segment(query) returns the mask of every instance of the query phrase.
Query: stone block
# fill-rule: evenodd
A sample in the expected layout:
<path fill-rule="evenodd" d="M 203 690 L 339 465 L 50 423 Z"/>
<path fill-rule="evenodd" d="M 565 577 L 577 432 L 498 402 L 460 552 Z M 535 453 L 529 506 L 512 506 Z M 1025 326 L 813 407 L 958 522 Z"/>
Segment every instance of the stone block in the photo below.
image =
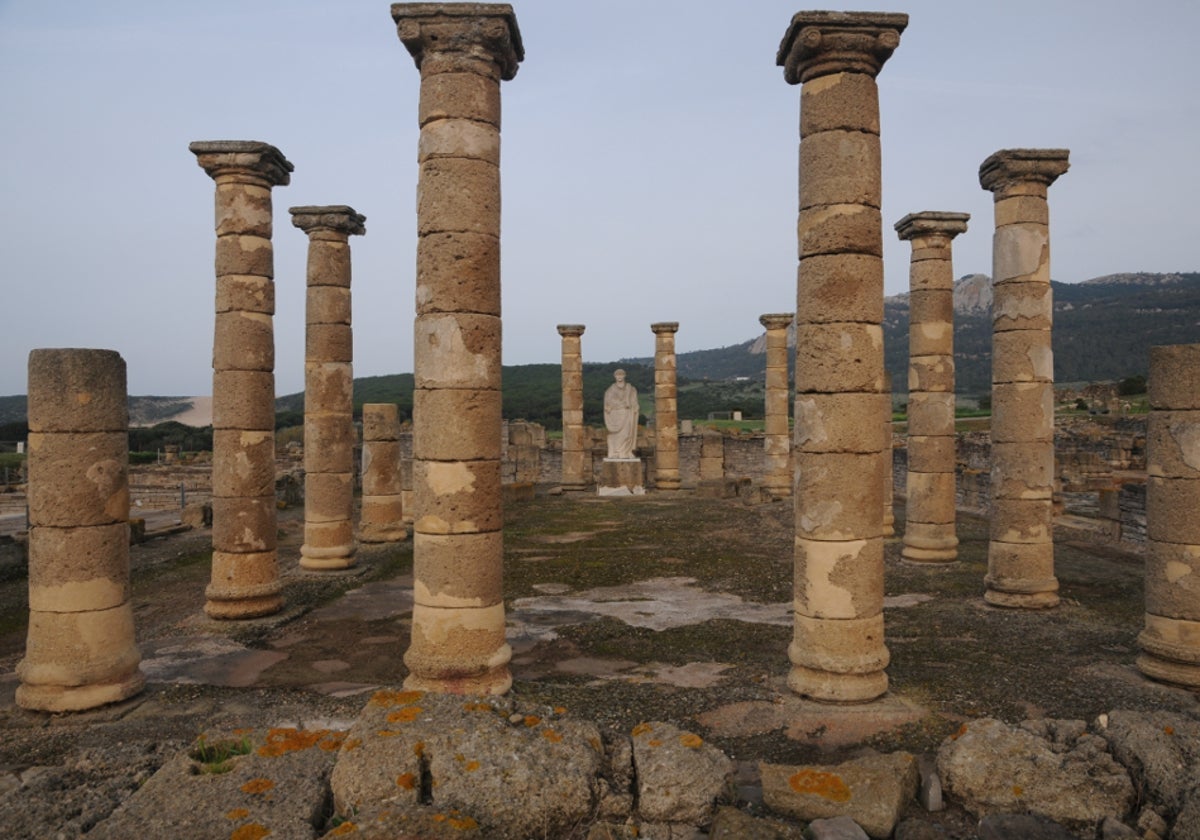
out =
<path fill-rule="evenodd" d="M 1181 410 L 1200 410 L 1200 344 L 1153 346 L 1150 350 L 1150 375 L 1148 381 L 1148 391 L 1150 404 L 1153 409 Z"/>
<path fill-rule="evenodd" d="M 212 491 L 215 496 L 228 497 L 256 497 L 274 494 L 275 483 L 275 462 L 274 437 L 273 432 L 218 429 L 213 431 L 213 454 Z"/>
<path fill-rule="evenodd" d="M 1193 545 L 1152 540 L 1147 545 L 1145 582 L 1147 611 L 1165 617 L 1200 622 L 1200 545 Z M 1200 661 L 1200 650 L 1196 655 Z"/>
<path fill-rule="evenodd" d="M 500 237 L 500 190 L 499 169 L 496 165 L 483 161 L 461 158 L 438 158 L 421 163 L 417 198 L 418 234 L 422 236 L 434 233 L 450 231 L 463 231 Z"/>
<path fill-rule="evenodd" d="M 883 614 L 861 619 L 818 619 L 796 614 L 793 640 L 787 652 L 792 665 L 788 678 L 788 687 L 799 694 L 820 700 L 850 702 L 874 699 L 886 692 L 888 680 L 884 670 L 889 662 L 889 653 L 883 643 Z"/>
<path fill-rule="evenodd" d="M 354 449 L 357 439 L 357 435 L 350 412 L 324 411 L 306 411 L 304 427 L 304 459 L 306 473 L 310 475 L 316 473 L 350 473 L 353 467 Z"/>
<path fill-rule="evenodd" d="M 909 391 L 955 393 L 955 372 L 953 356 L 949 353 L 923 356 L 910 355 L 908 374 Z"/>
<path fill-rule="evenodd" d="M 993 241 L 993 275 L 996 286 L 1006 282 L 1032 282 L 1049 283 L 1049 234 L 1047 225 L 1025 222 L 1009 224 L 996 230 Z"/>
<path fill-rule="evenodd" d="M 794 446 L 806 452 L 834 452 L 877 453 L 890 446 L 890 437 L 882 421 L 885 408 L 884 401 L 891 401 L 887 396 L 870 393 L 805 393 L 796 396 L 793 440 Z M 780 454 L 786 454 L 788 450 L 784 449 Z"/>
<path fill-rule="evenodd" d="M 993 499 L 990 521 L 990 539 L 1008 543 L 1025 543 L 1029 544 L 1048 543 L 1052 541 L 1053 516 L 1053 501 L 1049 498 L 1042 499 Z"/>
<path fill-rule="evenodd" d="M 24 688 L 48 700 L 58 693 L 61 704 L 56 710 L 45 706 L 29 706 L 21 701 L 21 689 L 18 689 L 18 704 L 24 707 L 61 711 L 90 707 L 71 704 L 70 689 L 91 687 L 99 689 L 104 687 L 116 697 L 101 702 L 115 702 L 138 692 L 144 681 L 139 672 L 140 654 L 135 644 L 132 607 L 128 601 L 107 609 L 76 612 L 30 612 L 25 657 L 15 668 Z"/>
<path fill-rule="evenodd" d="M 844 130 L 869 133 L 877 136 L 880 132 L 878 90 L 875 79 L 868 74 L 854 73 L 834 73 L 810 80 L 801 87 L 800 136 L 804 139 L 820 132 Z"/>
<path fill-rule="evenodd" d="M 313 361 L 334 362 L 350 364 L 353 360 L 353 336 L 352 327 L 348 324 L 319 324 L 309 323 L 306 327 L 305 352 L 306 358 Z"/>
<path fill-rule="evenodd" d="M 994 383 L 1017 383 L 1036 382 L 1053 383 L 1054 376 L 1053 357 L 1049 333 L 1041 330 L 1012 330 L 995 332 L 993 336 L 993 367 L 992 378 Z"/>
<path fill-rule="evenodd" d="M 885 461 L 881 453 L 868 454 L 850 453 L 815 453 L 796 451 L 794 455 L 795 481 L 793 491 L 795 501 L 796 537 L 820 540 L 857 540 L 881 536 L 884 497 Z"/>
<path fill-rule="evenodd" d="M 480 461 L 416 461 L 413 466 L 414 496 L 414 531 L 424 534 L 458 534 L 499 531 L 504 523 L 501 501 L 501 463 L 496 460 Z"/>
<path fill-rule="evenodd" d="M 353 374 L 351 365 L 343 362 L 310 360 L 305 362 L 305 409 L 307 426 L 307 415 L 322 412 L 342 412 L 347 418 L 351 414 L 353 401 Z"/>
<path fill-rule="evenodd" d="M 371 403 L 362 405 L 363 441 L 398 441 L 400 436 L 399 407 L 393 403 Z"/>
<path fill-rule="evenodd" d="M 460 312 L 456 313 L 431 313 L 417 317 L 414 328 L 415 364 L 415 388 L 422 389 L 454 388 L 465 389 L 499 389 L 501 382 L 501 320 L 499 316 Z"/>
<path fill-rule="evenodd" d="M 436 312 L 470 312 L 499 316 L 501 311 L 499 236 L 463 231 L 430 232 L 418 238 L 417 255 L 416 307 L 418 316 Z"/>
<path fill-rule="evenodd" d="M 213 429 L 259 430 L 274 433 L 275 410 L 274 375 L 271 371 L 213 370 Z"/>
<path fill-rule="evenodd" d="M 796 536 L 794 555 L 793 591 L 795 611 L 807 616 L 824 619 L 855 619 L 880 614 L 883 604 L 883 583 L 884 573 L 883 542 L 880 538 L 842 541 L 811 540 Z"/>
<path fill-rule="evenodd" d="M 1050 331 L 1052 327 L 1052 288 L 1048 282 L 1009 282 L 993 284 L 993 328 L 995 332 L 1013 330 L 1035 330 Z"/>
<path fill-rule="evenodd" d="M 27 439 L 28 449 L 28 514 L 32 526 L 68 527 L 102 525 L 125 522 L 129 514 L 127 432 L 55 433 L 30 433 Z"/>
<path fill-rule="evenodd" d="M 215 184 L 215 230 L 217 237 L 241 234 L 252 235 L 270 240 L 273 232 L 271 188 L 252 184 L 226 182 Z"/>
<path fill-rule="evenodd" d="M 954 280 L 949 248 L 943 248 L 920 250 L 914 247 L 910 263 L 910 291 L 942 292 L 952 294 Z"/>
<path fill-rule="evenodd" d="M 1175 479 L 1150 476 L 1147 480 L 1146 512 L 1147 516 L 1147 535 L 1150 540 L 1185 544 L 1200 545 L 1200 483 L 1200 479 Z"/>
<path fill-rule="evenodd" d="M 335 287 L 348 291 L 351 285 L 352 275 L 351 249 L 348 240 L 348 235 L 345 231 L 313 230 L 310 234 L 310 243 L 307 259 L 306 281 L 308 289 Z M 296 211 L 302 208 L 291 208 Z"/>
<path fill-rule="evenodd" d="M 907 491 L 908 501 L 907 518 L 909 522 L 941 523 L 954 522 L 956 517 L 955 498 L 956 476 L 954 472 L 924 473 L 913 471 L 910 465 L 907 477 Z"/>
<path fill-rule="evenodd" d="M 206 593 L 207 597 L 249 597 L 256 594 L 261 595 L 277 594 L 280 590 L 277 555 L 273 552 L 236 553 L 217 550 L 213 551 L 211 582 Z"/>
<path fill-rule="evenodd" d="M 354 493 L 353 475 L 349 472 L 337 473 L 307 473 L 305 477 L 305 523 L 324 522 L 337 522 L 348 519 L 352 516 Z"/>
<path fill-rule="evenodd" d="M 231 311 L 216 314 L 215 333 L 213 349 L 213 369 L 220 370 L 273 371 L 275 362 L 273 319 L 271 315 L 253 312 Z"/>
<path fill-rule="evenodd" d="M 799 322 L 806 323 L 852 322 L 881 323 L 883 316 L 883 264 L 879 257 L 862 252 L 808 256 L 802 259 L 798 268 L 797 299 L 797 317 Z"/>
<path fill-rule="evenodd" d="M 799 197 L 801 210 L 822 205 L 860 204 L 878 208 L 881 202 L 881 161 L 879 136 L 858 131 L 832 130 L 809 135 L 800 145 L 800 174 Z M 863 243 L 865 253 L 880 253 L 882 234 L 881 228 L 873 239 L 880 240 Z"/>
<path fill-rule="evenodd" d="M 1052 543 L 1009 543 L 990 540 L 988 547 L 988 572 L 985 578 L 985 601 L 996 606 L 1024 608 L 1047 608 L 1058 605 L 1058 582 L 1054 574 L 1054 548 Z"/>
<path fill-rule="evenodd" d="M 300 567 L 312 570 L 341 569 L 353 567 L 354 563 L 353 559 L 356 549 L 353 522 L 349 518 L 338 521 L 305 522 L 304 541 L 300 549 Z"/>
<path fill-rule="evenodd" d="M 213 550 L 235 553 L 255 553 L 273 551 L 277 546 L 277 516 L 275 495 L 261 497 L 216 497 L 212 498 L 213 510 Z"/>
<path fill-rule="evenodd" d="M 801 348 L 796 360 L 795 381 L 797 393 L 836 393 L 855 392 L 880 393 L 883 389 L 883 335 L 881 325 L 861 323 L 812 324 L 800 323 L 796 327 L 797 346 Z"/>
<path fill-rule="evenodd" d="M 352 321 L 352 310 L 351 289 L 329 285 L 315 286 L 309 285 L 306 291 L 306 321 L 310 324 L 335 324 L 350 325 Z"/>
<path fill-rule="evenodd" d="M 734 770 L 733 762 L 716 747 L 706 743 L 699 736 L 663 722 L 639 723 L 632 731 L 633 761 L 637 771 L 638 815 L 646 821 L 705 826 L 711 822 L 716 802 L 729 794 Z"/>
<path fill-rule="evenodd" d="M 492 607 L 502 602 L 503 537 L 500 531 L 459 534 L 430 534 L 414 529 L 414 597 L 417 604 L 445 609 Z"/>
<path fill-rule="evenodd" d="M 933 290 L 915 289 L 910 292 L 909 301 L 909 313 L 910 324 L 922 325 L 931 324 L 948 324 L 953 325 L 954 319 L 953 297 L 952 292 L 945 290 Z"/>
<path fill-rule="evenodd" d="M 216 277 L 216 291 L 215 308 L 217 313 L 240 311 L 251 312 L 273 315 L 275 310 L 275 284 L 271 278 L 257 275 L 235 275 L 229 274 Z"/>
<path fill-rule="evenodd" d="M 909 395 L 907 410 L 909 435 L 925 437 L 948 435 L 954 429 L 955 395 L 951 392 L 930 392 L 912 391 Z"/>
<path fill-rule="evenodd" d="M 271 240 L 261 236 L 233 233 L 219 236 L 216 241 L 215 272 L 218 277 L 225 275 L 254 275 L 270 278 L 274 277 L 273 264 L 273 252 Z"/>
<path fill-rule="evenodd" d="M 410 672 L 404 687 L 413 690 L 435 690 L 450 693 L 473 694 L 505 694 L 512 685 L 508 665 L 511 658 L 511 649 L 505 640 L 504 604 L 453 608 L 426 605 L 418 601 L 413 606 L 412 641 L 404 656 L 404 661 Z M 467 536 L 442 538 L 448 540 L 466 540 Z"/>
<path fill-rule="evenodd" d="M 1146 466 L 1148 475 L 1163 478 L 1200 479 L 1200 410 L 1180 411 L 1169 411 L 1155 410 L 1148 416 L 1146 436 Z"/>
<path fill-rule="evenodd" d="M 501 455 L 501 395 L 499 390 L 416 389 L 414 393 L 414 415 L 420 422 L 414 425 L 412 457 L 416 460 L 432 460 L 449 461 L 499 459 Z"/>
<path fill-rule="evenodd" d="M 107 525 L 62 528 L 42 526 L 32 528 L 29 533 L 29 607 L 31 611 L 52 612 L 76 612 L 111 609 L 125 603 L 130 597 L 129 574 L 129 533 L 127 523 L 120 522 Z"/>
<path fill-rule="evenodd" d="M 993 412 L 991 426 L 992 441 L 998 443 L 1052 442 L 1054 433 L 1054 395 L 1052 382 L 1026 382 L 1004 383 L 995 382 L 992 387 Z"/>
<path fill-rule="evenodd" d="M 799 255 L 801 260 L 814 256 L 844 254 L 864 254 L 882 257 L 882 239 L 879 233 L 882 226 L 880 211 L 877 207 L 860 204 L 813 205 L 799 212 L 798 233 Z"/>
<path fill-rule="evenodd" d="M 908 468 L 911 473 L 954 473 L 956 465 L 956 439 L 953 434 L 932 436 L 915 435 L 910 432 L 908 439 Z"/>
<path fill-rule="evenodd" d="M 28 356 L 28 379 L 27 422 L 31 433 L 51 432 L 126 432 L 128 425 L 126 394 L 126 365 L 119 353 L 111 350 L 75 349 L 33 349 Z"/>
<path fill-rule="evenodd" d="M 500 135 L 494 126 L 469 119 L 439 119 L 426 124 L 421 131 L 418 147 L 418 162 L 438 158 L 467 158 L 483 160 L 499 166 L 500 160 Z"/>
<path fill-rule="evenodd" d="M 498 131 L 501 123 L 501 99 L 499 81 L 474 73 L 423 73 L 421 80 L 418 117 L 421 128 L 434 121 L 464 119 L 491 125 Z"/>
<path fill-rule="evenodd" d="M 1041 442 L 1034 443 L 993 443 L 992 450 L 991 486 L 993 499 L 1048 499 L 1052 495 L 1054 474 L 1054 456 L 1052 444 Z"/>

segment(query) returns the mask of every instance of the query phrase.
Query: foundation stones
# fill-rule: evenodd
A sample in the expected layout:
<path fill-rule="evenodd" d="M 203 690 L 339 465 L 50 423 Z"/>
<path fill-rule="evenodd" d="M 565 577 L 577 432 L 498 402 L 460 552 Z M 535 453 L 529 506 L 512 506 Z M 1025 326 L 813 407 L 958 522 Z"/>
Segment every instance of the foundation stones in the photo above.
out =
<path fill-rule="evenodd" d="M 365 543 L 381 543 L 403 541 L 408 537 L 404 514 L 400 467 L 401 457 L 399 412 L 396 404 L 363 404 L 362 495 L 359 531 L 359 538 Z"/>
<path fill-rule="evenodd" d="M 586 444 L 583 403 L 583 371 L 581 338 L 586 326 L 579 324 L 559 324 L 557 328 L 561 338 L 562 418 L 563 433 L 561 482 L 564 490 L 577 491 L 586 489 L 591 483 L 591 456 Z"/>
<path fill-rule="evenodd" d="M 955 531 L 955 433 L 953 403 L 955 388 L 953 349 L 953 275 L 951 244 L 955 236 L 966 231 L 969 214 L 927 211 L 904 216 L 895 226 L 899 238 L 912 243 L 910 270 L 910 321 L 909 410 L 907 500 L 903 558 L 917 562 L 951 562 L 957 559 L 957 537 Z"/>
<path fill-rule="evenodd" d="M 398 4 L 391 8 L 399 37 L 420 70 L 417 299 L 413 444 L 414 594 L 412 641 L 404 660 L 409 669 L 406 688 L 456 693 L 501 694 L 511 685 L 501 585 L 502 557 L 501 471 L 500 214 L 500 82 L 514 77 L 524 52 L 512 7 L 504 4 Z"/>
<path fill-rule="evenodd" d="M 346 205 L 290 207 L 293 225 L 308 234 L 305 385 L 305 539 L 300 551 L 300 566 L 312 570 L 344 569 L 354 565 L 353 505 L 354 501 L 353 461 L 354 451 L 351 298 L 351 265 L 349 236 L 365 234 L 365 218 Z"/>
<path fill-rule="evenodd" d="M 985 600 L 998 607 L 1049 608 L 1058 604 L 1052 535 L 1053 441 L 1053 373 L 1051 343 L 1052 301 L 1050 282 L 1047 188 L 1069 168 L 1067 149 L 1011 149 L 998 151 L 983 162 L 979 174 L 981 186 L 994 194 L 995 226 L 993 245 L 993 366 L 992 485 L 993 511 Z"/>
<path fill-rule="evenodd" d="M 144 685 L 130 599 L 128 455 L 128 423 L 125 362 L 115 350 L 41 349 L 30 352 L 28 388 L 29 623 L 25 656 L 15 669 L 21 681 L 15 700 L 23 708 L 54 712 L 85 710 L 125 699 L 139 693 Z"/>
<path fill-rule="evenodd" d="M 1147 430 L 1147 544 L 1145 628 L 1138 637 L 1142 652 L 1137 661 L 1138 669 L 1150 677 L 1194 689 L 1200 688 L 1200 524 L 1196 521 L 1200 506 L 1200 378 L 1200 344 L 1152 347 L 1150 353 L 1150 413 Z"/>
<path fill-rule="evenodd" d="M 796 315 L 789 313 L 763 314 L 759 319 L 766 332 L 766 366 L 764 420 L 764 451 L 765 465 L 763 487 L 775 497 L 790 497 L 792 490 L 791 438 L 788 417 L 789 390 L 787 332 Z"/>
<path fill-rule="evenodd" d="M 883 284 L 878 92 L 874 78 L 895 48 L 907 23 L 906 14 L 802 12 L 794 16 L 776 57 L 789 84 L 801 83 L 800 166 L 795 438 L 795 619 L 788 684 L 796 693 L 829 702 L 867 701 L 886 693 L 888 652 L 883 639 L 882 586 L 882 522 L 886 443 L 879 411 L 883 384 L 882 306 Z"/>
<path fill-rule="evenodd" d="M 661 322 L 652 324 L 651 328 L 655 335 L 655 449 L 656 487 L 660 490 L 678 490 L 681 485 L 679 459 L 675 334 L 680 326 L 677 322 Z"/>
<path fill-rule="evenodd" d="M 288 184 L 293 166 L 274 145 L 251 141 L 197 141 L 189 146 L 203 169 L 216 181 L 216 322 L 213 361 L 213 543 L 212 579 L 206 591 L 205 613 L 216 619 L 243 619 L 273 614 L 283 606 L 276 557 L 277 534 L 274 483 L 274 298 L 271 187 Z"/>

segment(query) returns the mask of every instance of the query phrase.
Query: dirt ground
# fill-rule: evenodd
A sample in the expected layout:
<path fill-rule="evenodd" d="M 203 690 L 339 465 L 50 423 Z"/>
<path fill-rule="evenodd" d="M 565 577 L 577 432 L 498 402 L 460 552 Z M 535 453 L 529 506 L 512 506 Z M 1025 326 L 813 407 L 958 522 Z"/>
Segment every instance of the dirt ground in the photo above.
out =
<path fill-rule="evenodd" d="M 1052 611 L 1026 612 L 994 609 L 982 601 L 988 523 L 960 513 L 960 561 L 940 568 L 901 562 L 899 538 L 887 542 L 885 605 L 890 687 L 886 700 L 845 711 L 797 699 L 786 688 L 792 581 L 792 505 L 787 501 L 748 506 L 737 500 L 700 499 L 686 492 L 619 499 L 546 494 L 506 509 L 504 584 L 516 696 L 565 707 L 604 726 L 627 731 L 640 721 L 663 720 L 699 732 L 748 769 L 757 761 L 834 763 L 866 748 L 928 752 L 968 719 L 989 716 L 1013 722 L 1032 717 L 1091 719 L 1114 708 L 1166 709 L 1200 716 L 1197 695 L 1144 680 L 1133 666 L 1143 614 L 1143 563 L 1137 554 L 1065 540 L 1055 547 L 1063 603 Z M 114 707 L 78 715 L 44 715 L 19 710 L 12 700 L 27 625 L 27 580 L 11 569 L 0 583 L 0 782 L 43 767 L 68 767 L 89 795 L 38 804 L 62 836 L 78 836 L 166 759 L 208 727 L 352 721 L 372 688 L 401 684 L 411 615 L 412 542 L 362 549 L 353 572 L 317 575 L 296 568 L 303 528 L 301 511 L 280 512 L 280 560 L 288 605 L 282 617 L 242 623 L 211 623 L 200 614 L 209 571 L 210 534 L 201 530 L 150 542 L 132 548 L 134 614 L 149 686 L 143 696 Z M 951 828 L 966 818 L 952 810 L 938 819 Z"/>

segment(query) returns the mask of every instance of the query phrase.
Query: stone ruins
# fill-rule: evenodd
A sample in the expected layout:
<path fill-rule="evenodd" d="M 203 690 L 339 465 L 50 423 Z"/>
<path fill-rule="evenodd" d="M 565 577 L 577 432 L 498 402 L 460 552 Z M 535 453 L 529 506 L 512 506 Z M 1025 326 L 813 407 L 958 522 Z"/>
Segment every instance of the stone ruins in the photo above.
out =
<path fill-rule="evenodd" d="M 391 8 L 400 40 L 413 56 L 421 75 L 419 126 L 418 245 L 414 373 L 413 449 L 415 598 L 411 644 L 404 658 L 410 673 L 405 683 L 408 688 L 499 695 L 511 685 L 501 585 L 503 558 L 500 482 L 501 375 L 500 258 L 500 82 L 513 79 L 524 54 L 516 19 L 510 6 L 398 4 Z"/>
<path fill-rule="evenodd" d="M 876 75 L 897 46 L 908 19 L 902 14 L 803 12 L 794 17 L 777 55 L 788 84 L 801 84 L 799 253 L 796 325 L 795 416 L 795 636 L 788 653 L 793 666 L 787 682 L 796 693 L 826 701 L 861 702 L 883 695 L 887 689 L 888 649 L 884 646 L 882 510 L 885 475 L 883 426 L 882 255 L 879 112 Z"/>
<path fill-rule="evenodd" d="M 283 607 L 277 559 L 277 528 L 274 455 L 274 284 L 271 187 L 288 185 L 293 166 L 274 145 L 247 141 L 197 141 L 189 146 L 203 169 L 216 183 L 216 320 L 213 359 L 213 543 L 212 576 L 204 612 L 216 619 L 242 619 L 272 614 Z"/>
<path fill-rule="evenodd" d="M 902 557 L 917 562 L 949 562 L 956 559 L 958 542 L 955 532 L 955 390 L 953 344 L 953 273 L 950 244 L 955 236 L 966 231 L 968 214 L 927 211 L 906 216 L 894 225 L 900 239 L 912 242 L 910 285 L 907 514 Z"/>
<path fill-rule="evenodd" d="M 800 85 L 797 310 L 760 316 L 766 334 L 765 431 L 752 437 L 679 422 L 674 322 L 655 322 L 653 431 L 639 427 L 638 392 L 619 369 L 604 396 L 604 428 L 585 424 L 582 324 L 561 324 L 562 445 L 535 424 L 501 417 L 500 87 L 515 76 L 525 52 L 510 5 L 413 3 L 391 6 L 397 33 L 420 73 L 413 423 L 402 430 L 396 404 L 363 405 L 359 539 L 366 547 L 404 542 L 412 522 L 411 629 L 403 691 L 377 690 L 351 731 L 329 742 L 314 802 L 331 800 L 341 820 L 384 801 L 426 805 L 436 784 L 479 798 L 512 836 L 573 830 L 597 815 L 669 827 L 713 825 L 714 804 L 734 786 L 734 763 L 700 737 L 665 723 L 642 724 L 618 738 L 508 694 L 523 653 L 556 636 L 522 597 L 505 613 L 504 502 L 534 499 L 537 484 L 609 512 L 626 503 L 585 498 L 662 492 L 660 507 L 679 492 L 758 505 L 792 499 L 782 538 L 791 545 L 791 599 L 774 621 L 792 636 L 778 681 L 791 714 L 848 705 L 913 724 L 890 700 L 884 621 L 884 547 L 894 533 L 893 488 L 903 490 L 902 572 L 923 577 L 974 573 L 960 557 L 958 514 L 966 510 L 990 516 L 984 600 L 988 615 L 1033 622 L 1059 602 L 1053 533 L 1071 492 L 1092 492 L 1113 542 L 1128 539 L 1126 492 L 1113 473 L 1137 468 L 1138 430 L 1122 427 L 1102 444 L 1055 424 L 1047 190 L 1069 168 L 1067 149 L 1005 149 L 984 160 L 978 180 L 995 200 L 993 378 L 990 434 L 956 433 L 952 240 L 967 231 L 967 213 L 925 211 L 905 215 L 894 228 L 911 246 L 907 436 L 893 452 L 892 381 L 884 369 L 879 73 L 898 46 L 909 17 L 892 13 L 807 11 L 793 16 L 776 56 L 787 84 Z M 132 698 L 146 685 L 131 599 L 128 417 L 125 363 L 114 350 L 39 349 L 28 358 L 28 628 L 15 702 L 35 712 L 81 711 Z M 211 482 L 211 575 L 203 610 L 213 625 L 277 615 L 284 606 L 278 551 L 273 315 L 272 187 L 288 185 L 293 166 L 272 144 L 207 140 L 188 147 L 216 186 L 216 285 Z M 1200 687 L 1200 344 L 1153 348 L 1144 469 L 1145 614 L 1136 669 L 1166 686 Z M 350 236 L 365 234 L 365 217 L 346 205 L 292 207 L 292 221 L 308 238 L 303 485 L 304 513 L 300 568 L 357 575 Z M 1143 767 L 1141 726 L 1172 736 L 1174 726 L 1114 714 L 1094 723 L 1046 720 L 1015 730 L 998 721 L 971 722 L 944 743 L 935 767 L 905 754 L 868 758 L 872 803 L 884 779 L 900 803 L 885 815 L 844 809 L 876 837 L 891 836 L 899 809 L 915 796 L 936 811 L 943 776 L 973 814 L 994 806 L 1039 812 L 1006 770 L 1001 793 L 967 793 L 978 739 L 1025 744 L 1039 769 L 1074 750 L 1096 760 L 1099 810 L 1061 817 L 1080 831 L 1134 812 L 1134 789 L 1122 765 Z M 818 771 L 762 763 L 757 784 L 768 808 L 799 818 L 815 818 L 794 796 L 869 772 L 853 762 Z M 98 836 L 121 836 L 166 806 L 152 799 L 136 794 Z M 1181 826 L 1200 825 L 1200 775 L 1189 800 L 1160 808 Z M 745 700 L 733 729 L 751 738 L 753 719 L 780 713 Z M 795 324 L 794 432 L 788 422 L 788 330 Z M 1157 811 L 1141 811 L 1138 836 L 1146 840 L 1168 831 Z M 549 533 L 531 563 L 582 537 Z M 488 766 L 476 777 L 463 751 L 480 746 Z M 686 590 L 687 564 L 677 577 L 639 583 Z M 538 594 L 559 597 L 572 586 L 540 580 Z M 1185 751 L 1192 766 L 1200 752 L 1199 723 Z M 818 724 L 812 739 L 845 737 Z M 510 771 L 522 780 L 521 797 L 508 790 Z M 595 602 L 624 602 L 602 586 Z M 440 695 L 491 695 L 466 704 Z M 643 604 L 638 616 L 667 620 Z M 177 446 L 163 460 L 181 467 Z M 589 673 L 577 649 L 571 665 Z"/>
<path fill-rule="evenodd" d="M 353 527 L 354 488 L 353 475 L 355 438 L 353 402 L 350 235 L 365 235 L 365 217 L 346 205 L 293 207 L 289 210 L 294 225 L 308 235 L 306 332 L 304 450 L 305 464 L 305 541 L 301 549 L 300 566 L 312 570 L 344 569 L 354 565 L 355 545 Z"/>
<path fill-rule="evenodd" d="M 993 605 L 1026 608 L 1053 607 L 1059 602 L 1054 566 L 1052 491 L 1054 474 L 1054 416 L 1051 329 L 1053 310 L 1050 281 L 1047 188 L 1068 169 L 1068 151 L 1060 149 L 1013 149 L 996 152 L 985 160 L 979 170 L 980 185 L 994 194 L 995 232 L 993 243 L 993 319 L 992 520 L 985 599 Z"/>
<path fill-rule="evenodd" d="M 16 702 L 24 708 L 55 712 L 83 710 L 122 700 L 140 692 L 144 684 L 130 601 L 127 390 L 125 362 L 115 350 L 41 349 L 30 353 L 28 386 L 29 548 L 29 626 L 25 656 L 16 669 L 22 683 L 16 691 Z"/>

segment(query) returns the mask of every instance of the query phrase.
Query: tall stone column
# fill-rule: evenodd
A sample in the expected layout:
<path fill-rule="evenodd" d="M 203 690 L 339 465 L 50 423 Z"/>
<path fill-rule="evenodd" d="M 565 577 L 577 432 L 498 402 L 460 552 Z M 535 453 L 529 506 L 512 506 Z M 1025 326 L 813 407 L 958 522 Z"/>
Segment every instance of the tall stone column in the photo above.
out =
<path fill-rule="evenodd" d="M 305 538 L 300 550 L 300 566 L 314 571 L 352 568 L 356 549 L 353 526 L 354 489 L 353 464 L 356 433 L 353 422 L 353 399 L 350 235 L 365 235 L 365 217 L 346 205 L 290 207 L 293 225 L 309 235 L 307 270 L 304 448 L 305 480 Z"/>
<path fill-rule="evenodd" d="M 564 490 L 577 491 L 586 489 L 591 483 L 591 458 L 585 442 L 583 406 L 583 371 L 581 338 L 586 326 L 579 324 L 560 324 L 556 327 L 562 338 L 561 345 L 562 427 L 563 425 L 561 481 Z"/>
<path fill-rule="evenodd" d="M 789 84 L 802 83 L 800 133 L 799 255 L 796 346 L 794 639 L 788 650 L 792 665 L 787 684 L 797 693 L 827 702 L 868 701 L 886 692 L 888 655 L 883 632 L 883 546 L 884 438 L 879 406 L 883 389 L 883 287 L 879 113 L 876 74 L 897 47 L 908 16 L 883 13 L 800 12 L 794 16 L 776 57 Z"/>
<path fill-rule="evenodd" d="M 420 69 L 417 298 L 413 450 L 414 524 L 414 607 L 411 645 L 405 655 L 408 688 L 455 693 L 500 694 L 509 690 L 511 649 L 505 640 L 505 614 L 502 596 L 500 222 L 500 81 L 514 78 L 524 51 L 512 7 L 504 4 L 413 4 L 391 6 L 399 36 Z"/>
<path fill-rule="evenodd" d="M 884 464 L 883 505 L 881 534 L 884 538 L 893 537 L 895 533 L 894 494 L 892 423 L 893 383 L 891 374 L 885 371 L 883 377 L 883 386 L 880 402 L 881 420 L 883 424 L 884 449 L 883 454 Z"/>
<path fill-rule="evenodd" d="M 789 392 L 787 346 L 787 331 L 795 316 L 790 313 L 763 314 L 759 319 L 766 332 L 766 348 L 764 457 L 765 463 L 763 487 L 777 498 L 792 496 L 791 441 L 789 423 Z"/>
<path fill-rule="evenodd" d="M 956 462 L 955 401 L 953 274 L 951 243 L 955 236 L 966 231 L 969 214 L 927 211 L 904 216 L 895 226 L 899 239 L 911 242 L 909 351 L 908 458 L 906 520 L 902 558 L 917 562 L 951 562 L 957 559 L 955 475 Z"/>
<path fill-rule="evenodd" d="M 203 169 L 216 181 L 216 321 L 213 360 L 213 550 L 211 582 L 206 591 L 205 613 L 216 619 L 243 619 L 272 614 L 283 606 L 277 563 L 277 524 L 275 499 L 274 306 L 271 187 L 288 184 L 293 166 L 274 145 L 251 141 L 195 141 L 189 146 Z"/>
<path fill-rule="evenodd" d="M 1200 515 L 1200 403 L 1200 344 L 1151 347 L 1149 393 L 1151 409 L 1147 430 L 1147 538 L 1145 627 L 1138 639 L 1142 651 L 1136 665 L 1146 676 L 1195 689 L 1200 688 Z"/>
<path fill-rule="evenodd" d="M 1053 359 L 1051 346 L 1052 296 L 1050 281 L 1047 187 L 1068 169 L 1067 149 L 1012 149 L 995 152 L 979 168 L 980 185 L 994 194 L 995 229 L 993 247 L 992 507 L 985 600 L 998 607 L 1051 608 L 1060 602 L 1054 568 L 1052 491 L 1054 475 Z"/>
<path fill-rule="evenodd" d="M 658 322 L 650 325 L 655 336 L 655 483 L 658 490 L 678 490 L 680 485 L 676 368 L 675 335 L 679 327 L 678 322 Z"/>
<path fill-rule="evenodd" d="M 15 693 L 20 707 L 55 712 L 83 710 L 125 699 L 140 692 L 144 684 L 130 600 L 128 453 L 128 422 L 125 362 L 115 350 L 40 349 L 31 351 L 28 364 L 28 407 L 29 623 L 25 656 L 16 669 L 21 682 Z"/>
<path fill-rule="evenodd" d="M 399 415 L 397 404 L 363 404 L 362 494 L 359 535 L 362 542 L 379 543 L 402 541 L 407 538 L 407 528 L 404 520 L 400 465 L 401 460 Z"/>

